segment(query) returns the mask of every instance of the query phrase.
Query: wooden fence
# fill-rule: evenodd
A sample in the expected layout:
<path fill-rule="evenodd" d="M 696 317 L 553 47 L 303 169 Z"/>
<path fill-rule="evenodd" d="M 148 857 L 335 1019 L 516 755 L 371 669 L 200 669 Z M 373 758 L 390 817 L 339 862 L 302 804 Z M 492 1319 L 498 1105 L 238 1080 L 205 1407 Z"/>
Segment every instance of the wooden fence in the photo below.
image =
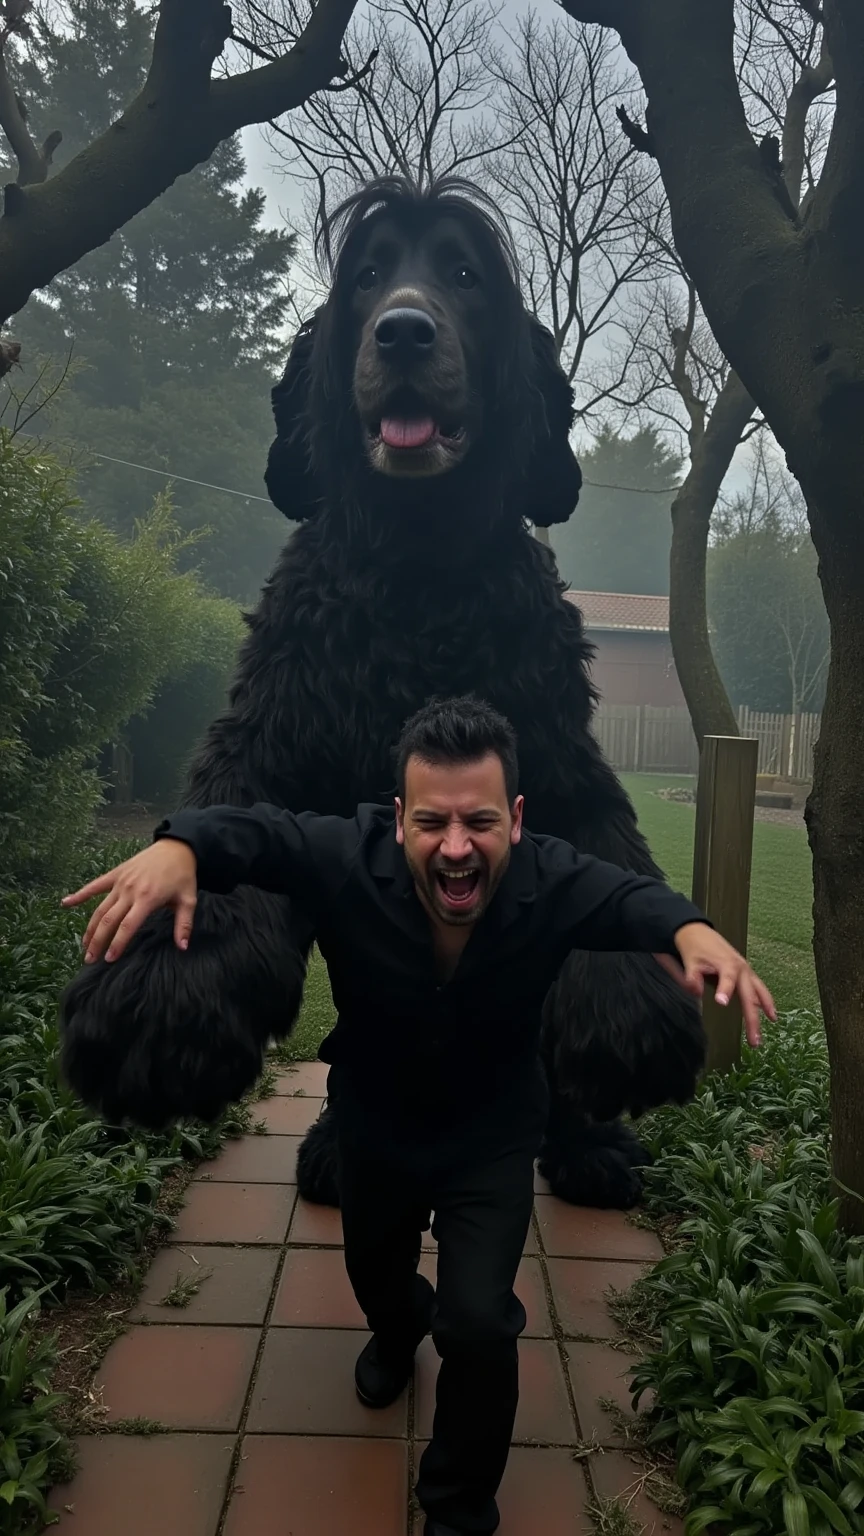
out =
<path fill-rule="evenodd" d="M 618 772 L 697 774 L 699 755 L 686 708 L 600 704 L 594 718 L 594 733 L 606 757 Z M 758 740 L 758 772 L 807 781 L 812 778 L 814 745 L 818 737 L 820 718 L 819 714 L 782 715 L 751 711 L 742 706 L 737 713 L 740 734 Z"/>
<path fill-rule="evenodd" d="M 752 711 L 742 706 L 738 712 L 739 728 L 743 736 L 754 737 L 759 741 L 758 773 L 778 775 L 785 778 L 808 781 L 812 780 L 814 748 L 819 734 L 820 714 L 804 713 L 797 715 L 778 715 Z"/>

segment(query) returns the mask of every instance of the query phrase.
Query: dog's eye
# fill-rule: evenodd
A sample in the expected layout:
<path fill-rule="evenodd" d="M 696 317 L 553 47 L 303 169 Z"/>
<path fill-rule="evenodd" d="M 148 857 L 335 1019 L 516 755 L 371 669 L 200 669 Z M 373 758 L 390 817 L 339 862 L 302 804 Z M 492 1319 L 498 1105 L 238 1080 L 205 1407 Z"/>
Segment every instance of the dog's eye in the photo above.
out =
<path fill-rule="evenodd" d="M 476 286 L 479 281 L 477 274 L 467 265 L 458 267 L 454 275 L 454 280 L 457 286 L 464 289 L 470 289 Z"/>
<path fill-rule="evenodd" d="M 361 271 L 357 279 L 357 287 L 365 291 L 372 289 L 378 283 L 378 276 L 377 269 L 373 266 L 368 266 Z"/>

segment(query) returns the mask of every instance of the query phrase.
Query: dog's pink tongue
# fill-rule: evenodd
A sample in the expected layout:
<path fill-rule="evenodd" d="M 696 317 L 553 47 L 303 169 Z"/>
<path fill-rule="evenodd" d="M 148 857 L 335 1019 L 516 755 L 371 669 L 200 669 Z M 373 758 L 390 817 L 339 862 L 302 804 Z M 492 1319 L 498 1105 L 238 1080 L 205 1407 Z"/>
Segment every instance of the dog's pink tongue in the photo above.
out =
<path fill-rule="evenodd" d="M 397 449 L 413 449 L 424 446 L 431 440 L 435 433 L 435 424 L 431 418 L 404 419 L 392 418 L 383 418 L 381 425 L 381 439 L 389 447 Z"/>

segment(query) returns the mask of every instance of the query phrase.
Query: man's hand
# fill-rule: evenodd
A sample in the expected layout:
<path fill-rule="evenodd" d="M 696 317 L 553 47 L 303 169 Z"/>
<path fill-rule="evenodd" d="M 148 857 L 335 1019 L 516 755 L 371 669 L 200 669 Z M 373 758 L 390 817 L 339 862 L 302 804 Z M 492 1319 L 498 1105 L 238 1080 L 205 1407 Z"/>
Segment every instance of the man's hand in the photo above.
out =
<path fill-rule="evenodd" d="M 92 915 L 83 939 L 86 964 L 98 960 L 106 949 L 105 959 L 110 962 L 118 958 L 147 917 L 156 910 L 167 907 L 175 911 L 174 936 L 178 948 L 188 948 L 197 898 L 196 860 L 191 848 L 178 840 L 164 838 L 65 898 L 61 904 L 67 907 L 77 906 L 94 896 L 109 893 Z"/>
<path fill-rule="evenodd" d="M 741 1004 L 748 1043 L 755 1047 L 761 1045 L 760 1016 L 763 1012 L 772 1022 L 776 1021 L 776 1009 L 771 993 L 745 960 L 723 937 L 705 924 L 696 922 L 685 925 L 675 933 L 675 943 L 681 962 L 670 956 L 657 954 L 655 958 L 680 985 L 697 997 L 703 997 L 705 978 L 716 978 L 715 1000 L 722 1006 L 726 1006 L 736 991 Z"/>

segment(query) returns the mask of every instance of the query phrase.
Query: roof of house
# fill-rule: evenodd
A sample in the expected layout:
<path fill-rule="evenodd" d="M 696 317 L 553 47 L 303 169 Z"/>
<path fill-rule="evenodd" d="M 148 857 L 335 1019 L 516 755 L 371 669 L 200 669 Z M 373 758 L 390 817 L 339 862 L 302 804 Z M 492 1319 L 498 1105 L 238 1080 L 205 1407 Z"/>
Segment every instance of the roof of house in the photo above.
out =
<path fill-rule="evenodd" d="M 669 633 L 669 600 L 667 596 L 661 596 L 577 591 L 569 590 L 563 596 L 581 610 L 587 630 L 616 630 Z"/>

